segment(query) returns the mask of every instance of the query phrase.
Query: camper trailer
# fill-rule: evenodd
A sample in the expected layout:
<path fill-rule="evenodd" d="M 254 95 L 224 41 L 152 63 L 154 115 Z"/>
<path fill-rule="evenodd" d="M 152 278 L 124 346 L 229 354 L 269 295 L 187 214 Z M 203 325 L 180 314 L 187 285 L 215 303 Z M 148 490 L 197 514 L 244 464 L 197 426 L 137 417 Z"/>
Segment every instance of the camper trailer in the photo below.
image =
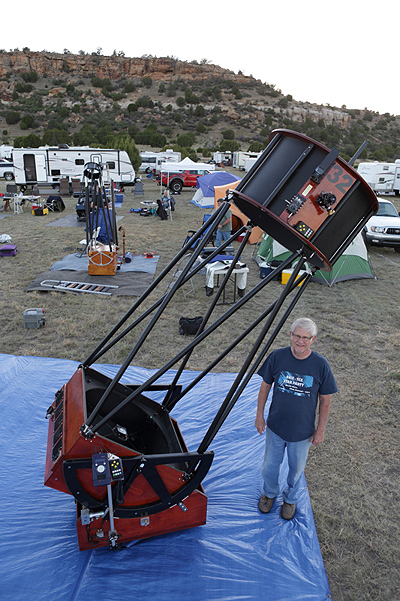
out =
<path fill-rule="evenodd" d="M 15 183 L 22 189 L 32 184 L 56 186 L 60 180 L 66 178 L 70 181 L 76 178 L 82 179 L 84 165 L 90 161 L 104 165 L 104 181 L 113 180 L 117 185 L 121 184 L 125 186 L 133 185 L 135 181 L 135 173 L 127 152 L 116 149 L 104 149 L 85 147 L 70 147 L 66 145 L 55 147 L 46 146 L 37 148 L 23 148 L 13 149 L 13 158 L 15 178 Z"/>
<path fill-rule="evenodd" d="M 232 153 L 231 151 L 221 152 L 222 151 L 218 151 L 213 153 L 213 161 L 216 165 L 221 166 L 232 166 L 233 162 Z"/>
<path fill-rule="evenodd" d="M 261 153 L 249 152 L 239 151 L 234 153 L 233 158 L 233 167 L 234 167 L 241 170 L 245 170 L 245 160 L 253 158 L 256 159 L 260 156 Z"/>
<path fill-rule="evenodd" d="M 400 159 L 398 159 L 393 163 L 380 163 L 376 161 L 369 163 L 366 162 L 358 164 L 357 171 L 376 193 L 387 194 L 400 194 Z"/>
<path fill-rule="evenodd" d="M 243 168 L 245 172 L 248 172 L 257 160 L 258 157 L 252 157 L 250 158 L 245 158 Z"/>
<path fill-rule="evenodd" d="M 181 160 L 181 152 L 176 152 L 170 149 L 165 150 L 167 151 L 161 152 L 144 151 L 140 153 L 142 161 L 139 170 L 147 173 L 154 172 L 159 172 L 160 168 L 161 162 L 165 162 L 169 161 L 178 162 Z"/>
<path fill-rule="evenodd" d="M 0 148 L 0 158 L 6 159 L 10 161 L 12 160 L 12 155 L 13 147 L 11 146 L 5 145 L 1 145 Z"/>
<path fill-rule="evenodd" d="M 181 160 L 181 152 L 175 152 L 168 150 L 163 153 L 159 153 L 156 159 L 156 163 L 154 171 L 155 175 L 159 175 L 162 169 L 161 166 L 164 163 L 179 163 Z"/>

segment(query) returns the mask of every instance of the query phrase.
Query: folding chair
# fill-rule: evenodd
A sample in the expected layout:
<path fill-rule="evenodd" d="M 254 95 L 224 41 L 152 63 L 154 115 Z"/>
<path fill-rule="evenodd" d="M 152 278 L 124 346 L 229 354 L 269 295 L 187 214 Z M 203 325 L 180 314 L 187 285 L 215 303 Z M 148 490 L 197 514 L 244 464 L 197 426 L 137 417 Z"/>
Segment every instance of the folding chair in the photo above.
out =
<path fill-rule="evenodd" d="M 59 184 L 60 182 L 60 194 L 61 196 L 65 196 L 70 194 L 69 186 L 69 182 L 68 178 L 61 178 Z"/>
<path fill-rule="evenodd" d="M 81 187 L 81 183 L 80 179 L 73 178 L 71 181 L 72 187 L 72 192 L 74 197 L 79 197 L 80 195 Z"/>
<path fill-rule="evenodd" d="M 50 211 L 55 212 L 61 212 L 65 209 L 65 205 L 61 197 L 61 196 L 50 195 L 44 203 L 44 208 L 46 208 Z"/>
<path fill-rule="evenodd" d="M 140 181 L 136 181 L 134 187 L 134 197 L 139 196 L 144 196 L 144 192 L 143 183 Z"/>
<path fill-rule="evenodd" d="M 189 241 L 191 237 L 193 237 L 197 230 L 190 229 L 192 230 L 187 230 L 187 235 L 182 246 L 182 247 L 186 245 Z M 207 233 L 208 229 L 203 233 L 203 236 L 199 239 L 196 242 L 191 249 L 192 252 L 200 243 Z M 202 221 L 201 225 L 204 225 L 211 215 L 209 214 L 205 214 Z M 214 247 L 215 243 L 215 232 L 210 239 L 209 241 Z"/>

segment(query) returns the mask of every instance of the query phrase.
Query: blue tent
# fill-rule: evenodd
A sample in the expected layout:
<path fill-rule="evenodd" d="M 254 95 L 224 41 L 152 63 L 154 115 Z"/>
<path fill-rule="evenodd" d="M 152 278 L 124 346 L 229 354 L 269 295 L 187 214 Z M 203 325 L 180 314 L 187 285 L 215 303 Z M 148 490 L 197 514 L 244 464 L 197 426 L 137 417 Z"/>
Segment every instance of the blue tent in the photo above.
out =
<path fill-rule="evenodd" d="M 228 184 L 241 179 L 241 178 L 234 175 L 228 172 L 222 171 L 215 171 L 198 178 L 197 183 L 197 189 L 195 194 L 191 201 L 194 205 L 204 208 L 214 207 L 214 187 Z"/>

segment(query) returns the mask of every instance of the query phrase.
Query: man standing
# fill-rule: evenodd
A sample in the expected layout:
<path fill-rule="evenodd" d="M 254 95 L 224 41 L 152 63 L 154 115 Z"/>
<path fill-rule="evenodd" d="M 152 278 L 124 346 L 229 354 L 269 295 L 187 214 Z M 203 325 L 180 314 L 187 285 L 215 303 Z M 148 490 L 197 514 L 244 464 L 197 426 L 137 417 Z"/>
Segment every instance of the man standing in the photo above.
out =
<path fill-rule="evenodd" d="M 216 234 L 215 246 L 217 247 L 221 246 L 222 242 L 228 240 L 231 234 L 232 224 L 232 217 L 231 210 L 228 208 L 224 215 L 222 223 L 219 224 Z M 217 200 L 218 208 L 224 200 L 222 198 Z"/>
<path fill-rule="evenodd" d="M 279 493 L 279 472 L 286 447 L 289 468 L 286 486 L 283 491 L 282 519 L 290 520 L 294 517 L 297 497 L 310 446 L 322 443 L 329 412 L 330 396 L 338 390 L 330 367 L 326 359 L 310 349 L 316 338 L 317 332 L 316 324 L 309 318 L 300 318 L 293 322 L 290 330 L 291 346 L 273 351 L 267 358 L 257 373 L 263 378 L 258 395 L 257 410 L 255 425 L 261 435 L 266 428 L 266 449 L 262 467 L 263 487 L 264 493 L 259 500 L 259 508 L 262 513 L 268 513 L 271 509 L 275 498 Z M 272 384 L 274 385 L 271 404 L 266 425 L 264 417 L 264 409 Z M 319 406 L 318 425 L 315 429 L 315 420 L 317 405 Z"/>

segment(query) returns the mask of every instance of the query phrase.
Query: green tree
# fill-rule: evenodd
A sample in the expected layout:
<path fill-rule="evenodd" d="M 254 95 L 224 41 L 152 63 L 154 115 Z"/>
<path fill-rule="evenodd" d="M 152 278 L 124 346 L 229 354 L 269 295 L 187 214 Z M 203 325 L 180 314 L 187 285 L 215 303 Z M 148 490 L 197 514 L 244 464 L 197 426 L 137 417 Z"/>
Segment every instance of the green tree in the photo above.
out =
<path fill-rule="evenodd" d="M 124 85 L 123 90 L 126 93 L 132 93 L 134 92 L 136 88 L 133 82 L 131 80 Z"/>
<path fill-rule="evenodd" d="M 225 139 L 220 142 L 220 145 L 219 150 L 224 151 L 228 151 L 235 152 L 240 149 L 240 144 L 234 140 L 227 140 Z"/>
<path fill-rule="evenodd" d="M 91 145 L 97 145 L 98 143 L 96 134 L 96 130 L 94 126 L 86 122 L 77 133 L 76 131 L 73 135 L 73 143 L 78 146 Z"/>
<path fill-rule="evenodd" d="M 72 143 L 68 133 L 65 129 L 58 129 L 54 128 L 52 129 L 47 129 L 44 134 L 42 138 L 42 145 L 49 145 L 68 144 Z"/>
<path fill-rule="evenodd" d="M 194 116 L 197 117 L 203 117 L 205 114 L 205 110 L 203 106 L 199 104 L 200 105 L 197 105 L 194 111 Z"/>
<path fill-rule="evenodd" d="M 17 111 L 10 111 L 6 113 L 6 121 L 9 125 L 18 123 L 20 120 L 20 113 Z"/>
<path fill-rule="evenodd" d="M 249 146 L 248 151 L 257 153 L 263 151 L 265 147 L 265 146 L 266 145 L 261 142 L 257 141 L 253 141 Z"/>
<path fill-rule="evenodd" d="M 177 136 L 177 141 L 178 145 L 185 147 L 191 147 L 194 143 L 196 139 L 195 133 L 191 132 L 187 132 L 189 133 L 182 134 Z"/>
<path fill-rule="evenodd" d="M 38 81 L 38 75 L 36 71 L 34 70 L 32 70 L 28 72 L 22 72 L 21 75 L 22 79 L 26 82 L 29 82 L 34 83 Z"/>
<path fill-rule="evenodd" d="M 227 129 L 227 130 L 222 131 L 222 135 L 225 141 L 226 140 L 234 140 L 235 136 L 235 132 L 231 129 Z"/>
<path fill-rule="evenodd" d="M 131 161 L 133 168 L 137 171 L 142 161 L 140 155 L 139 151 L 134 141 L 130 135 L 126 133 L 117 136 L 109 137 L 107 140 L 107 145 L 111 148 L 122 150 L 126 151 Z"/>
<path fill-rule="evenodd" d="M 33 85 L 29 83 L 26 83 L 18 82 L 15 87 L 15 90 L 20 93 L 28 93 L 32 91 L 33 87 Z"/>
<path fill-rule="evenodd" d="M 36 134 L 31 133 L 30 135 L 24 136 L 14 137 L 14 148 L 38 148 L 42 142 L 41 137 Z"/>
<path fill-rule="evenodd" d="M 34 122 L 34 118 L 32 115 L 26 114 L 28 115 L 24 115 L 20 122 L 20 128 L 23 130 L 33 127 Z"/>

